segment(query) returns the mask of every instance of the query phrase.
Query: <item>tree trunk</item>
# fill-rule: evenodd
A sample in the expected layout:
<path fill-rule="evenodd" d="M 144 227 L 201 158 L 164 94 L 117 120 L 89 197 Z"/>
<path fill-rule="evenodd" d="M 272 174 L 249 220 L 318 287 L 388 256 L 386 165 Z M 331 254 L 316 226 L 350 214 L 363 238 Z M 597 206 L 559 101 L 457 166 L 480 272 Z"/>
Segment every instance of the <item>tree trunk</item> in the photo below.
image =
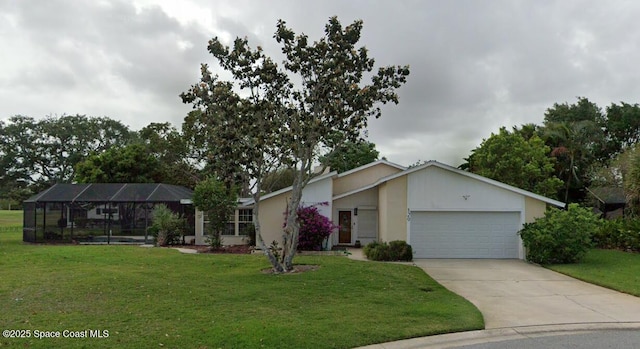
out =
<path fill-rule="evenodd" d="M 568 198 L 570 186 L 570 183 L 574 176 L 574 172 L 573 168 L 574 164 L 574 156 L 572 153 L 570 156 L 570 163 L 568 177 L 566 184 L 565 191 L 565 204 L 569 203 Z"/>
<path fill-rule="evenodd" d="M 304 163 L 296 174 L 293 185 L 292 190 L 287 209 L 287 217 L 283 235 L 283 250 L 281 262 L 282 262 L 285 272 L 289 272 L 293 270 L 293 259 L 297 249 L 299 234 L 299 225 L 297 213 L 301 200 L 304 177 L 303 179 L 304 174 L 307 170 L 307 167 Z"/>
<path fill-rule="evenodd" d="M 260 223 L 258 218 L 259 216 L 259 202 L 260 198 L 259 187 L 257 193 L 253 195 L 254 201 L 254 206 L 252 214 L 253 216 L 253 220 L 256 236 L 256 240 L 259 241 L 260 247 L 269 260 L 273 267 L 274 272 L 279 273 L 284 272 L 284 268 L 278 259 L 270 249 L 266 245 L 262 237 Z"/>

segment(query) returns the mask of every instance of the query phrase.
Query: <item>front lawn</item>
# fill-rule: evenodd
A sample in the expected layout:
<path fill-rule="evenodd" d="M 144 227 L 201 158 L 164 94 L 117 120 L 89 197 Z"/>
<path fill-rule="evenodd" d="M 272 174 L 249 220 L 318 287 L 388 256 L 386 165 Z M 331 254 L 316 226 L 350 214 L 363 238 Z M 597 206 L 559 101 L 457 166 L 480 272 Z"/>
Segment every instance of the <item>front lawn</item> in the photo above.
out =
<path fill-rule="evenodd" d="M 23 210 L 0 210 L 0 227 L 17 226 L 22 226 L 23 222 Z"/>
<path fill-rule="evenodd" d="M 167 249 L 130 246 L 59 246 L 22 244 L 20 230 L 0 233 L 0 329 L 31 330 L 31 339 L 0 338 L 0 347 L 141 348 L 346 348 L 413 337 L 484 328 L 482 316 L 472 304 L 443 288 L 418 268 L 404 265 L 353 261 L 343 257 L 297 257 L 296 263 L 320 265 L 319 270 L 289 275 L 268 275 L 259 271 L 270 266 L 261 255 L 190 255 Z M 35 331 L 93 330 L 108 331 L 108 338 L 52 339 L 33 339 Z"/>
<path fill-rule="evenodd" d="M 594 249 L 589 251 L 582 262 L 574 264 L 556 265 L 547 266 L 553 270 L 587 282 L 616 290 L 640 297 L 640 254 L 636 253 L 629 253 L 616 250 L 610 250 Z"/>

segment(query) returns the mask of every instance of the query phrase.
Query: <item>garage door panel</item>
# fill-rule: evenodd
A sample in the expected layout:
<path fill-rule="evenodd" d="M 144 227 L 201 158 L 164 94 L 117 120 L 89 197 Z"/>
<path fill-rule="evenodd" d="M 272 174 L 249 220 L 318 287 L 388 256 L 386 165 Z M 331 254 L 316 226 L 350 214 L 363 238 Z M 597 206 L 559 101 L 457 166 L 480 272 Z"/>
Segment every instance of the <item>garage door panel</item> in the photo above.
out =
<path fill-rule="evenodd" d="M 520 212 L 412 212 L 410 227 L 410 242 L 415 253 L 415 258 L 518 258 L 518 247 L 519 241 L 517 233 L 520 228 Z"/>

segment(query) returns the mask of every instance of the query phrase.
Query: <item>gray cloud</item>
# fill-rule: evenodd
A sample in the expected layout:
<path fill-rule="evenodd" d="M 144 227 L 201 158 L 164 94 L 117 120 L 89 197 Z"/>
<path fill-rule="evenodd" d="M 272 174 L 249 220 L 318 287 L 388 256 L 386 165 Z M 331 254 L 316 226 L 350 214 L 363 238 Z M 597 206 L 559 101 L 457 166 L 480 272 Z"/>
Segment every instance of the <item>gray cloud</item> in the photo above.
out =
<path fill-rule="evenodd" d="M 604 107 L 614 102 L 638 103 L 640 71 L 635 66 L 640 57 L 640 31 L 635 30 L 640 5 L 622 1 L 408 1 L 273 1 L 269 2 L 192 0 L 183 7 L 204 9 L 198 13 L 177 10 L 169 0 L 139 0 L 144 6 L 123 0 L 93 2 L 56 0 L 37 2 L 25 0 L 0 2 L 0 43 L 6 55 L 0 55 L 0 119 L 19 114 L 41 117 L 48 114 L 76 113 L 117 118 L 137 130 L 151 122 L 170 121 L 178 127 L 191 106 L 181 104 L 178 94 L 197 81 L 200 63 L 207 62 L 215 69 L 213 59 L 206 51 L 207 40 L 217 35 L 224 37 L 247 36 L 253 46 L 260 45 L 277 60 L 281 59 L 279 47 L 272 38 L 277 19 L 282 18 L 298 33 L 305 32 L 313 40 L 320 36 L 328 17 L 338 15 L 344 26 L 357 18 L 365 20 L 362 41 L 379 65 L 411 65 L 408 83 L 399 90 L 400 104 L 384 106 L 382 119 L 370 121 L 369 137 L 389 160 L 404 164 L 435 158 L 456 166 L 485 138 L 500 127 L 542 121 L 544 111 L 555 103 L 574 102 L 577 96 L 584 96 Z"/>

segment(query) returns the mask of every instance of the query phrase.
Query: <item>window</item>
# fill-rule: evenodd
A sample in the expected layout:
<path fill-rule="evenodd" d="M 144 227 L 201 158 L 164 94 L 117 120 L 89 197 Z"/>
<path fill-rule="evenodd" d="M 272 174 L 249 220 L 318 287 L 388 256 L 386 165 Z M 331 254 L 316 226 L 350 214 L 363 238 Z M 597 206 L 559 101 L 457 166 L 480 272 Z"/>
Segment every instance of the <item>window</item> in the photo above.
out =
<path fill-rule="evenodd" d="M 251 209 L 240 209 L 238 213 L 238 231 L 239 235 L 248 235 L 248 232 L 249 226 L 253 224 L 253 214 Z"/>
<path fill-rule="evenodd" d="M 235 223 L 233 222 L 228 222 L 225 227 L 224 232 L 223 230 L 222 235 L 235 235 Z"/>
<path fill-rule="evenodd" d="M 228 221 L 223 231 L 222 230 L 222 235 L 229 236 L 235 236 L 239 235 L 241 236 L 248 235 L 249 226 L 253 224 L 252 213 L 253 215 L 252 209 L 240 209 L 235 211 L 233 215 L 230 216 Z M 204 218 L 205 222 L 205 232 L 207 232 L 206 227 L 209 222 L 205 214 Z"/>

